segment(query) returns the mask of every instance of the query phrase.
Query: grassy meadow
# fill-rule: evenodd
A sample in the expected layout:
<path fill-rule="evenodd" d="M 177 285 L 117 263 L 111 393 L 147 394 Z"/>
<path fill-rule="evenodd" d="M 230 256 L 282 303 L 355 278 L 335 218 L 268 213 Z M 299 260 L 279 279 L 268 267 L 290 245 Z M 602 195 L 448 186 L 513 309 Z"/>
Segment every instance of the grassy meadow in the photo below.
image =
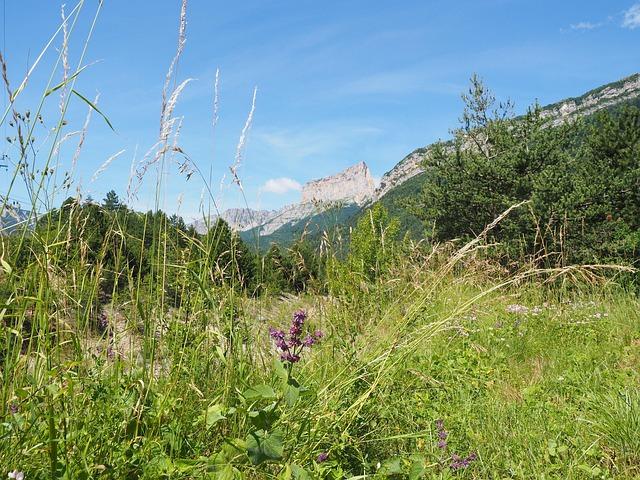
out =
<path fill-rule="evenodd" d="M 62 272 L 41 271 L 34 297 L 16 297 L 12 317 L 23 322 L 5 330 L 3 356 L 3 413 L 1 456 L 4 469 L 24 471 L 27 478 L 632 478 L 639 474 L 640 397 L 638 393 L 640 350 L 640 313 L 637 297 L 585 268 L 556 271 L 529 271 L 507 278 L 491 272 L 472 248 L 463 256 L 450 252 L 408 255 L 375 282 L 342 282 L 336 295 L 309 294 L 247 298 L 228 288 L 194 290 L 186 307 L 160 309 L 161 299 L 152 297 L 158 285 L 135 289 L 136 300 L 122 302 L 114 295 L 95 324 L 75 315 L 74 285 L 64 285 Z M 270 328 L 288 329 L 292 316 L 302 309 L 307 314 L 302 331 L 322 331 L 322 338 L 300 352 L 300 362 L 282 361 L 270 337 Z"/>
<path fill-rule="evenodd" d="M 316 249 L 308 246 L 263 254 L 253 252 L 219 221 L 204 236 L 160 211 L 138 214 L 111 195 L 101 204 L 75 196 L 72 167 L 63 175 L 52 170 L 65 137 L 67 103 L 78 102 L 102 122 L 109 116 L 78 90 L 86 61 L 83 56 L 74 71 L 66 57 L 79 10 L 93 7 L 81 1 L 67 15 L 45 50 L 62 46 L 39 104 L 20 111 L 20 96 L 28 82 L 11 82 L 3 59 L 4 82 L 10 101 L 1 121 L 17 131 L 10 139 L 18 156 L 9 191 L 23 183 L 33 202 L 25 226 L 0 237 L 0 474 L 6 478 L 43 479 L 455 479 L 631 479 L 640 477 L 640 303 L 630 263 L 582 265 L 502 262 L 491 234 L 524 203 L 505 210 L 478 235 L 444 242 L 391 238 L 398 225 L 375 207 L 352 231 L 350 249 L 332 243 L 327 232 Z M 162 95 L 159 137 L 122 190 L 135 190 L 138 179 L 151 176 L 161 198 L 170 164 L 195 181 L 205 181 L 198 167 L 178 145 L 180 122 L 172 114 L 186 83 L 174 77 L 185 42 L 186 5 L 184 1 L 176 55 L 170 65 Z M 61 103 L 48 147 L 35 152 L 28 147 L 45 102 Z M 239 141 L 232 178 L 241 187 L 237 171 L 253 115 L 253 107 Z M 77 43 L 85 47 L 90 43 L 91 31 Z M 96 173 L 110 167 L 111 157 Z M 0 217 L 9 207 L 2 202 Z"/>

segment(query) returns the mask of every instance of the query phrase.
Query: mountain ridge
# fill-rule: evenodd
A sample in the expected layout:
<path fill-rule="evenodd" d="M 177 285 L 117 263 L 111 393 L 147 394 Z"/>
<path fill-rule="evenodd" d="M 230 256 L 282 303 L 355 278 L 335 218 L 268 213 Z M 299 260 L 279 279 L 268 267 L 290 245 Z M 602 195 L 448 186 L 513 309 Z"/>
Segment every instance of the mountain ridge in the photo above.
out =
<path fill-rule="evenodd" d="M 281 228 L 291 235 L 304 233 L 312 223 L 310 219 L 322 219 L 322 213 L 331 209 L 343 209 L 353 215 L 375 202 L 381 200 L 389 193 L 423 172 L 422 163 L 436 143 L 433 143 L 412 151 L 383 175 L 378 186 L 374 187 L 370 172 L 365 162 L 360 162 L 336 174 L 308 182 L 302 187 L 301 201 L 272 211 L 244 209 L 231 209 L 223 212 L 222 217 L 247 240 L 263 237 L 267 245 L 274 238 L 281 244 L 286 237 Z M 640 72 L 613 82 L 597 87 L 577 97 L 568 98 L 542 107 L 542 115 L 547 118 L 552 126 L 580 117 L 588 116 L 600 110 L 614 107 L 621 104 L 640 100 Z M 241 222 L 232 212 L 242 211 L 253 219 L 243 218 Z M 333 214 L 337 221 L 344 224 L 347 220 L 344 214 Z"/>

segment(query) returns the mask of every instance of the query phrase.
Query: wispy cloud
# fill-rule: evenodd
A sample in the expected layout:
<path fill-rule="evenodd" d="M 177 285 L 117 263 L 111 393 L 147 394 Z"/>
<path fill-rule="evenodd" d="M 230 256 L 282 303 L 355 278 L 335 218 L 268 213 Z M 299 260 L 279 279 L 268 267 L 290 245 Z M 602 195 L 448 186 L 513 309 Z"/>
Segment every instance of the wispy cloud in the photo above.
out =
<path fill-rule="evenodd" d="M 299 128 L 276 128 L 257 130 L 255 137 L 257 142 L 282 161 L 295 163 L 312 158 L 335 156 L 341 149 L 383 133 L 382 129 L 372 126 L 333 122 L 332 125 L 317 124 Z"/>
<path fill-rule="evenodd" d="M 260 191 L 263 192 L 272 193 L 280 195 L 287 193 L 291 191 L 300 191 L 302 187 L 300 183 L 290 178 L 286 177 L 279 177 L 281 178 L 269 179 L 260 187 Z"/>
<path fill-rule="evenodd" d="M 640 3 L 636 3 L 627 10 L 624 14 L 624 18 L 622 23 L 622 27 L 630 29 L 634 29 L 640 27 Z"/>
<path fill-rule="evenodd" d="M 348 83 L 337 91 L 342 94 L 353 95 L 388 95 L 409 94 L 419 92 L 427 92 L 439 94 L 453 94 L 457 95 L 460 91 L 460 85 L 446 82 L 431 78 L 427 67 L 421 65 L 401 70 L 382 72 L 375 73 L 355 80 Z"/>
<path fill-rule="evenodd" d="M 571 24 L 570 27 L 572 30 L 585 31 L 596 29 L 602 26 L 601 22 L 597 23 L 587 22 L 580 22 L 575 24 Z"/>

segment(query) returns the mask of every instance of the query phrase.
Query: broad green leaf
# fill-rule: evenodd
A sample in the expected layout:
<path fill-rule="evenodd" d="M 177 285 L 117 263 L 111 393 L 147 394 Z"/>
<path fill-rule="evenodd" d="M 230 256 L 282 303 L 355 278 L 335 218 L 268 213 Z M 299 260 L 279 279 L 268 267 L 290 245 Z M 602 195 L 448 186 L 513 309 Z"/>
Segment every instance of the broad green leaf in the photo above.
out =
<path fill-rule="evenodd" d="M 399 457 L 394 459 L 389 459 L 384 462 L 379 470 L 379 473 L 386 475 L 402 474 L 401 460 Z"/>
<path fill-rule="evenodd" d="M 311 480 L 311 477 L 308 472 L 301 467 L 297 465 L 293 464 L 288 464 L 282 474 L 278 478 L 281 480 Z"/>
<path fill-rule="evenodd" d="M 258 465 L 266 461 L 273 461 L 281 459 L 283 454 L 283 433 L 277 429 L 269 433 L 263 430 L 259 430 L 249 434 L 246 440 L 247 454 L 254 465 Z"/>
<path fill-rule="evenodd" d="M 284 387 L 284 398 L 288 406 L 293 406 L 299 398 L 300 394 L 300 390 L 298 387 L 288 384 Z"/>
<path fill-rule="evenodd" d="M 223 469 L 215 473 L 214 479 L 219 480 L 236 480 L 244 478 L 240 471 L 239 471 L 231 465 L 226 465 Z"/>
<path fill-rule="evenodd" d="M 288 372 L 285 367 L 283 363 L 279 358 L 275 358 L 273 362 L 274 364 L 274 370 L 277 376 L 281 379 L 286 382 L 288 379 Z"/>
<path fill-rule="evenodd" d="M 415 480 L 423 478 L 425 475 L 426 471 L 424 458 L 415 458 L 409 469 L 409 480 Z"/>
<path fill-rule="evenodd" d="M 272 387 L 268 385 L 264 384 L 251 387 L 243 393 L 243 397 L 248 400 L 261 399 L 276 399 L 276 394 Z"/>
<path fill-rule="evenodd" d="M 223 407 L 217 403 L 213 405 L 209 406 L 205 412 L 205 420 L 207 429 L 211 427 L 220 421 L 227 418 L 223 415 Z"/>
<path fill-rule="evenodd" d="M 293 475 L 292 479 L 297 480 L 311 480 L 311 477 L 307 471 L 298 465 L 293 464 L 292 463 L 291 468 Z"/>
<path fill-rule="evenodd" d="M 248 415 L 251 422 L 258 430 L 269 430 L 272 425 L 278 418 L 278 414 L 275 410 L 276 403 L 273 403 L 263 409 L 250 411 Z"/>

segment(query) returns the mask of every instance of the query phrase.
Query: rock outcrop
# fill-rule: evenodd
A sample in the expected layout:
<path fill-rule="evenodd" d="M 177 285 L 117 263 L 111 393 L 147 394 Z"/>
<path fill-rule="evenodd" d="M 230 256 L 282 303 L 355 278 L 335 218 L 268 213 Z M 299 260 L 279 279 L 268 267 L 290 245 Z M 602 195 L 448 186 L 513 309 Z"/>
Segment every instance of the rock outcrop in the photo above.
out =
<path fill-rule="evenodd" d="M 425 156 L 428 152 L 428 148 L 421 148 L 409 154 L 392 169 L 384 174 L 378 187 L 375 192 L 375 198 L 380 198 L 392 189 L 408 180 L 414 176 L 424 171 L 421 164 Z"/>
<path fill-rule="evenodd" d="M 375 187 L 374 181 L 367 166 L 363 161 L 335 175 L 312 181 L 305 184 L 302 189 L 302 196 L 301 203 L 322 202 L 352 201 L 360 205 L 365 203 L 374 197 Z"/>
<path fill-rule="evenodd" d="M 303 186 L 301 202 L 285 206 L 275 211 L 244 209 L 227 209 L 220 215 L 234 230 L 242 232 L 254 229 L 258 229 L 260 236 L 269 235 L 285 225 L 294 223 L 338 205 L 363 205 L 373 199 L 375 195 L 375 186 L 373 178 L 367 166 L 363 161 L 337 174 L 308 182 Z M 197 221 L 193 223 L 199 232 L 206 232 L 205 222 Z"/>
<path fill-rule="evenodd" d="M 551 119 L 551 125 L 558 125 L 568 120 L 581 116 L 587 116 L 595 112 L 626 101 L 632 100 L 640 95 L 640 74 L 635 74 L 618 82 L 612 83 L 588 92 L 581 97 L 569 99 L 563 101 L 543 108 L 542 115 Z"/>

